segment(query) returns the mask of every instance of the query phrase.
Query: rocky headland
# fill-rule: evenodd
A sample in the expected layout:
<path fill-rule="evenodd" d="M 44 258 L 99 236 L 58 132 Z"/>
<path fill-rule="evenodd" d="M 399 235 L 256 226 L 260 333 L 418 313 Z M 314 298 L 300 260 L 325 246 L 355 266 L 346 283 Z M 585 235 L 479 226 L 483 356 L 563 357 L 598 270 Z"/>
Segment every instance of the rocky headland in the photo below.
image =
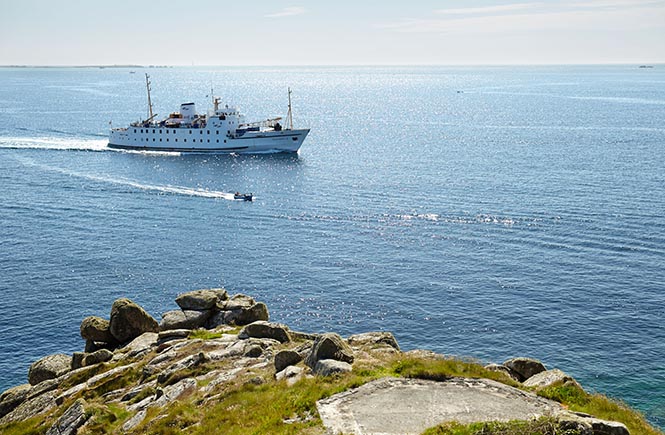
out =
<path fill-rule="evenodd" d="M 662 433 L 649 425 L 640 414 L 605 397 L 587 393 L 577 381 L 559 369 L 547 369 L 541 362 L 528 358 L 513 358 L 501 364 L 481 365 L 474 361 L 421 350 L 403 352 L 390 332 L 369 332 L 344 338 L 333 332 L 316 334 L 291 330 L 287 325 L 270 322 L 267 305 L 243 294 L 230 295 L 223 289 L 205 289 L 177 295 L 177 309 L 165 312 L 159 322 L 133 301 L 120 298 L 113 303 L 108 318 L 88 317 L 81 321 L 80 332 L 85 344 L 82 353 L 48 355 L 30 365 L 26 383 L 0 393 L 0 433 L 7 434 L 225 434 L 305 433 L 310 434 L 506 434 L 510 433 L 635 435 Z"/>

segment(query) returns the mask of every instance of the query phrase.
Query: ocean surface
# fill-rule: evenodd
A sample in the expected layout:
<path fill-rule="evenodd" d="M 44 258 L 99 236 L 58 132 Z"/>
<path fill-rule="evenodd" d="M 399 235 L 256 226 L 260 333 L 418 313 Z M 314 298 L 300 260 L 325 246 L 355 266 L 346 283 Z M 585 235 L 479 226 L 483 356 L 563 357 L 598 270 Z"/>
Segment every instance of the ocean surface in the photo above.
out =
<path fill-rule="evenodd" d="M 268 304 L 272 319 L 309 332 L 336 331 L 343 335 L 374 330 L 392 330 L 403 349 L 424 348 L 496 363 L 515 356 L 531 356 L 571 374 L 590 390 L 618 398 L 643 411 L 654 424 L 665 427 L 665 67 L 609 66 L 484 67 L 433 67 L 151 68 L 141 69 L 103 68 L 0 68 L 0 390 L 26 382 L 29 364 L 45 354 L 83 350 L 78 325 L 88 315 L 108 316 L 113 299 L 129 296 L 159 319 L 162 312 L 176 308 L 174 297 L 182 291 L 223 286 L 232 293 L 245 292 Z M 144 73 L 151 74 L 155 111 L 164 116 L 191 100 L 201 112 L 209 107 L 211 85 L 224 102 L 238 104 L 250 121 L 287 113 L 287 85 L 293 89 L 294 123 L 312 130 L 298 155 L 220 156 L 109 151 L 106 147 L 109 122 L 118 127 L 147 116 Z M 254 192 L 254 203 L 227 200 L 227 192 Z"/>

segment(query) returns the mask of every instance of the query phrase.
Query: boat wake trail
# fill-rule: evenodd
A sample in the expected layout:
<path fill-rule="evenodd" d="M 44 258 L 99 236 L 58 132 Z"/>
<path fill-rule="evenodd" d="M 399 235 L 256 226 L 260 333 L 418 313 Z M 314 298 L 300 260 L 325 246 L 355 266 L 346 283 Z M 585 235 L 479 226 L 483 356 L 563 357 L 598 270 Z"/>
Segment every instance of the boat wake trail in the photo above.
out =
<path fill-rule="evenodd" d="M 109 139 L 89 139 L 77 137 L 66 138 L 60 137 L 0 137 L 0 148 L 15 149 L 37 149 L 60 150 L 93 151 L 108 151 L 107 144 Z"/>
<path fill-rule="evenodd" d="M 110 183 L 130 187 L 141 190 L 156 192 L 160 194 L 170 194 L 177 195 L 230 200 L 235 200 L 233 193 L 197 188 L 192 188 L 179 186 L 165 185 L 157 185 L 145 184 L 130 180 L 121 178 L 112 178 L 93 176 L 78 174 L 71 174 L 71 175 L 105 183 Z"/>
<path fill-rule="evenodd" d="M 166 194 L 228 200 L 235 201 L 234 193 L 198 188 L 194 188 L 181 186 L 165 185 L 148 184 L 124 178 L 93 175 L 42 164 L 28 159 L 21 158 L 17 158 L 18 161 L 27 166 L 36 167 L 43 170 L 54 172 L 73 177 L 89 180 L 95 182 L 119 186 L 123 186 L 139 190 L 154 192 L 158 194 Z"/>

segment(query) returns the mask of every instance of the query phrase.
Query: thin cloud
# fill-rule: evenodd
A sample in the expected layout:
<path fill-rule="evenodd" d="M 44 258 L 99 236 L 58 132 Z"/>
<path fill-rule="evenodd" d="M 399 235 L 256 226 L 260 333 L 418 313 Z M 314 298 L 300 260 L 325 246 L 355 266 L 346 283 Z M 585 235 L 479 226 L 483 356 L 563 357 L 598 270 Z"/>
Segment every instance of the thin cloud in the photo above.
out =
<path fill-rule="evenodd" d="M 542 5 L 542 3 L 537 3 L 518 3 L 503 5 L 483 7 L 457 8 L 443 9 L 435 10 L 434 13 L 442 15 L 456 15 L 479 14 L 490 14 L 499 12 L 505 12 L 520 11 L 526 9 L 530 9 Z"/>
<path fill-rule="evenodd" d="M 593 1 L 589 1 L 578 3 L 574 3 L 570 4 L 570 7 L 585 8 L 628 8 L 664 4 L 663 0 L 597 0 Z"/>
<path fill-rule="evenodd" d="M 463 33 L 467 34 L 500 33 L 549 29 L 596 28 L 632 29 L 635 23 L 640 23 L 641 28 L 652 27 L 661 27 L 665 13 L 665 0 L 588 0 L 584 2 L 564 2 L 556 4 L 534 3 L 519 3 L 497 6 L 435 10 L 436 17 L 403 19 L 399 21 L 377 25 L 373 27 L 403 33 Z"/>
<path fill-rule="evenodd" d="M 283 17 L 301 15 L 305 13 L 305 8 L 301 7 L 287 7 L 282 10 L 278 12 L 271 14 L 266 15 L 263 17 L 270 18 L 279 18 Z"/>

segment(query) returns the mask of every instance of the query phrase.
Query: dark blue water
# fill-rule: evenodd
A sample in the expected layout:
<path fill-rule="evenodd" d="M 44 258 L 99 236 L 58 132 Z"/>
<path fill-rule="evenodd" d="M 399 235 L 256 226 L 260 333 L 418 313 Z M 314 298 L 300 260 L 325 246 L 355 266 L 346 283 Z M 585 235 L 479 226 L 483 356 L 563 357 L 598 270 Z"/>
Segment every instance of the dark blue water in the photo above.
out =
<path fill-rule="evenodd" d="M 118 127 L 145 116 L 143 69 L 132 75 L 125 69 L 0 69 L 0 390 L 24 382 L 29 364 L 44 354 L 82 350 L 78 329 L 82 317 L 108 313 L 113 299 L 127 295 L 156 315 L 175 307 L 174 298 L 181 291 L 217 286 L 250 294 L 268 303 L 273 319 L 307 331 L 333 330 L 345 334 L 381 329 L 393 331 L 404 349 L 422 348 L 498 362 L 513 356 L 531 356 L 571 373 L 589 389 L 620 398 L 644 411 L 654 423 L 665 425 L 665 66 L 640 70 L 636 66 L 564 67 L 447 68 L 199 68 L 151 69 L 155 110 L 164 116 L 185 101 L 196 101 L 200 109 L 206 108 L 211 83 L 226 102 L 238 103 L 251 120 L 286 113 L 286 86 L 294 88 L 295 124 L 313 129 L 298 156 L 221 156 L 127 153 L 104 150 L 109 120 Z M 227 201 L 223 192 L 251 191 L 258 197 L 254 203 Z"/>

